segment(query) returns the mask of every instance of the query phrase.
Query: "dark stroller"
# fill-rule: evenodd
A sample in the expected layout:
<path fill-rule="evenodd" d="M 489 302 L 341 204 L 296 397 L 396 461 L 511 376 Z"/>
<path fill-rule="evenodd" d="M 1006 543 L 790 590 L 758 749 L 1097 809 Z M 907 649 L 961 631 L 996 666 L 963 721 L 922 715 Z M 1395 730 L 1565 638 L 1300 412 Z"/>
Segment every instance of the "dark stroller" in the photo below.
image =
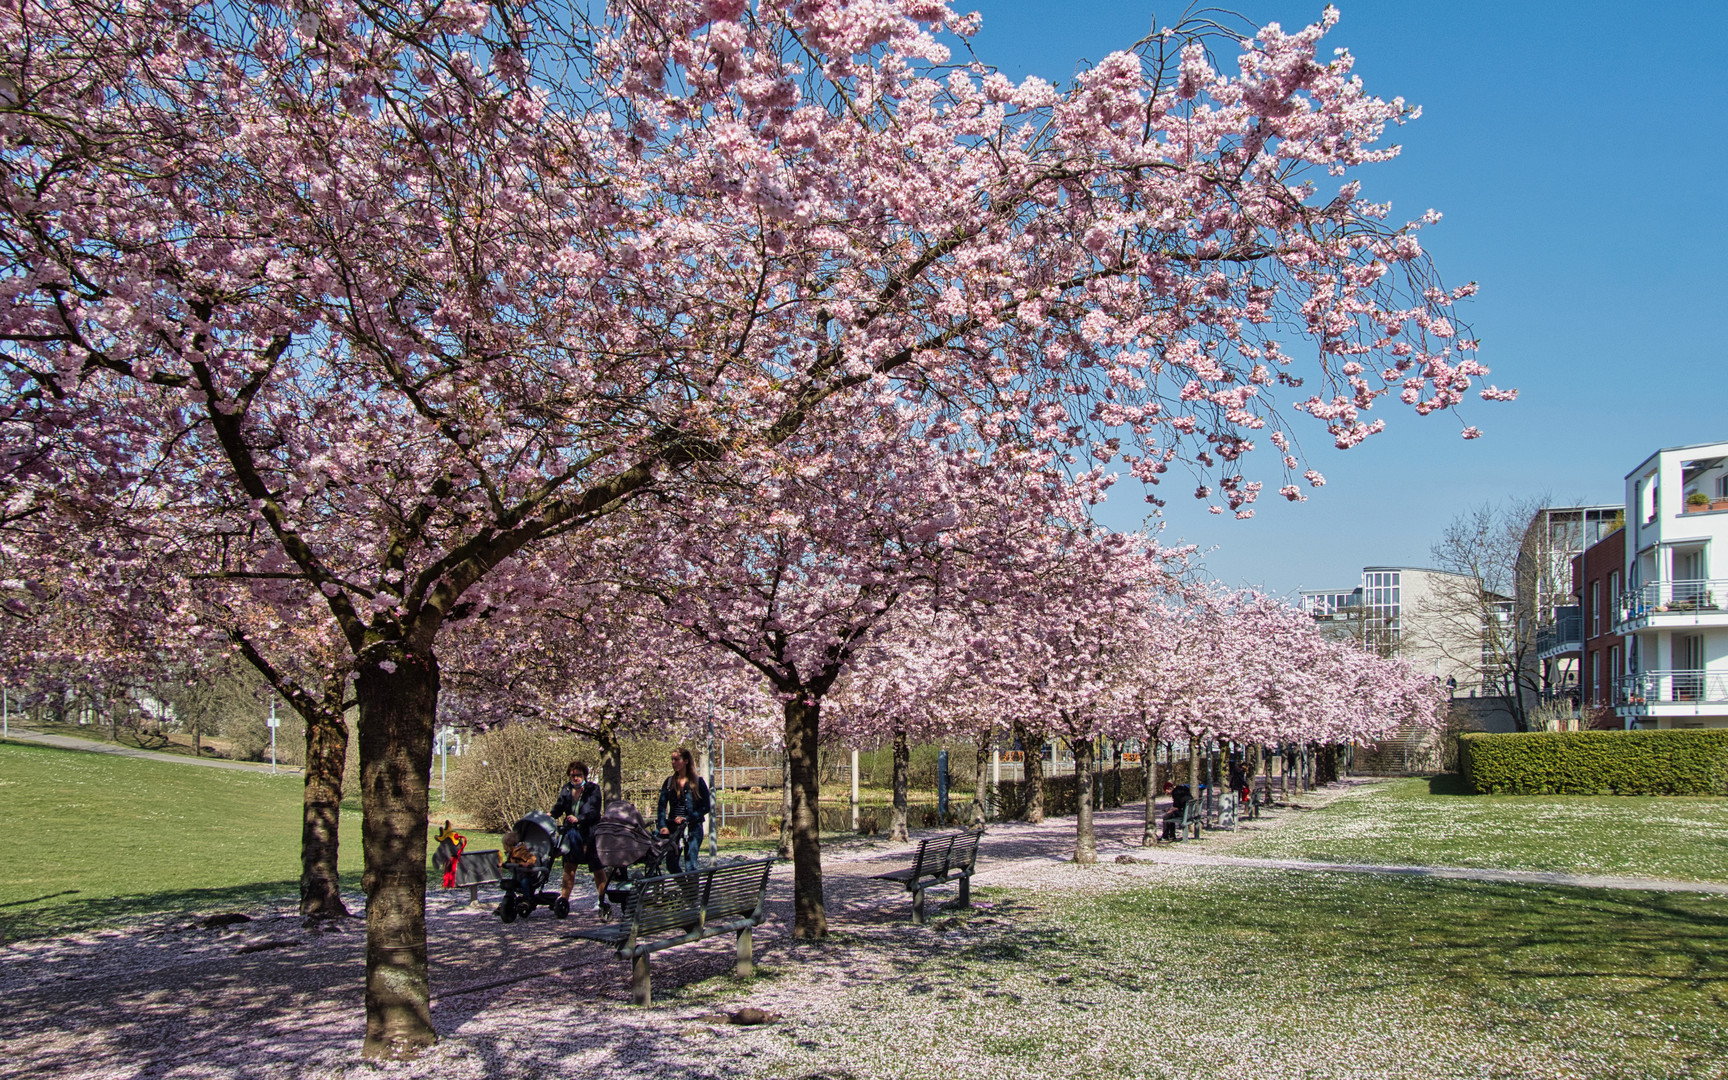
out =
<path fill-rule="evenodd" d="M 605 872 L 605 886 L 600 892 L 600 914 L 602 919 L 610 918 L 612 905 L 622 906 L 638 880 L 661 875 L 664 871 L 666 858 L 682 840 L 682 828 L 662 838 L 648 827 L 639 811 L 628 800 L 609 804 L 593 828 L 593 848 L 597 870 Z"/>
<path fill-rule="evenodd" d="M 555 860 L 564 854 L 570 841 L 547 813 L 535 810 L 524 815 L 513 828 L 519 842 L 533 853 L 535 861 L 532 866 L 505 864 L 501 885 L 506 894 L 497 912 L 506 924 L 531 914 L 537 905 L 548 905 L 557 918 L 565 918 L 569 912 L 569 901 L 546 889 Z"/>

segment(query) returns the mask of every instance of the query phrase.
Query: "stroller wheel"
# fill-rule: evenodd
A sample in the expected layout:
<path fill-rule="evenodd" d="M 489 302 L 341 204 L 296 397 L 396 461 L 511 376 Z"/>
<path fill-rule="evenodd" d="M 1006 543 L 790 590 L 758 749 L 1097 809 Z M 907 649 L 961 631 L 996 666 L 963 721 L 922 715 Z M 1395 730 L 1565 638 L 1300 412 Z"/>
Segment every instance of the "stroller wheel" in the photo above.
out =
<path fill-rule="evenodd" d="M 517 916 L 517 912 L 516 903 L 513 897 L 506 897 L 498 912 L 502 921 L 507 924 L 513 922 Z"/>
<path fill-rule="evenodd" d="M 562 919 L 568 916 L 570 909 L 568 898 L 560 897 L 551 904 L 552 911 L 556 918 Z"/>
<path fill-rule="evenodd" d="M 518 900 L 519 910 L 519 915 L 524 918 L 532 914 L 536 906 L 534 900 L 529 897 L 523 897 Z"/>

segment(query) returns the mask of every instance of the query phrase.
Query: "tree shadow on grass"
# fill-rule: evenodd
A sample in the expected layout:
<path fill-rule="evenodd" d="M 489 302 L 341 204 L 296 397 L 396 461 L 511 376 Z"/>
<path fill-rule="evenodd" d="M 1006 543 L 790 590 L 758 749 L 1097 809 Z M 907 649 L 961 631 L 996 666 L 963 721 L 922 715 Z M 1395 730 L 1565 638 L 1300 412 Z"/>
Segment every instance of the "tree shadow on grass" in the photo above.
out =
<path fill-rule="evenodd" d="M 1475 796 L 1479 794 L 1468 785 L 1460 774 L 1452 773 L 1443 773 L 1428 777 L 1428 794 L 1442 796 Z"/>

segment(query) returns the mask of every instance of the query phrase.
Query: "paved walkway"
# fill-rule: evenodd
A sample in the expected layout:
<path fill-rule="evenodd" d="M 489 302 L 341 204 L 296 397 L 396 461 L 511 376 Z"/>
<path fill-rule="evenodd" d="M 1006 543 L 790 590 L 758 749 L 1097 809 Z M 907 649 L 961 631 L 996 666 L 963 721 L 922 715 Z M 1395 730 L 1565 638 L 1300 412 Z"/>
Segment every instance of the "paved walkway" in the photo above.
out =
<path fill-rule="evenodd" d="M 270 773 L 270 764 L 196 758 L 190 756 L 150 751 L 108 742 L 63 735 L 44 733 L 22 729 L 15 724 L 10 727 L 8 738 L 13 741 L 33 743 L 57 748 L 232 770 Z M 296 766 L 278 765 L 275 772 L 298 774 L 301 770 Z"/>

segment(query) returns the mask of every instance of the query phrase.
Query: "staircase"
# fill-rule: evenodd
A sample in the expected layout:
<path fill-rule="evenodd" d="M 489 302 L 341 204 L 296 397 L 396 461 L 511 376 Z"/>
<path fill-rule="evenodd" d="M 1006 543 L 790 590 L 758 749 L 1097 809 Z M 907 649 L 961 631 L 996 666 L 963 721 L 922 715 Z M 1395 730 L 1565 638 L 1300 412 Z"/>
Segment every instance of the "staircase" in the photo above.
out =
<path fill-rule="evenodd" d="M 1356 748 L 1352 773 L 1361 776 L 1404 776 L 1442 772 L 1442 745 L 1440 735 L 1432 730 L 1410 728 L 1372 745 Z"/>

